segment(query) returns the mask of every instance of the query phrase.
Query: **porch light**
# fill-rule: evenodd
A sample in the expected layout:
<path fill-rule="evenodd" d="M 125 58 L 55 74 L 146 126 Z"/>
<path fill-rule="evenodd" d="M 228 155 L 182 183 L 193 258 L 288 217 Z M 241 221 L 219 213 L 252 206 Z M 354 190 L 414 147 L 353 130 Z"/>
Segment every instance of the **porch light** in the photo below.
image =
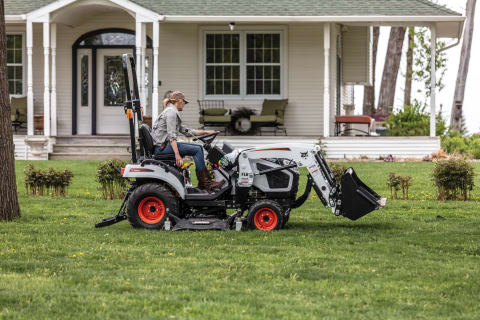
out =
<path fill-rule="evenodd" d="M 235 26 L 235 22 L 231 22 L 230 24 L 229 22 L 229 27 L 231 31 L 234 31 Z"/>

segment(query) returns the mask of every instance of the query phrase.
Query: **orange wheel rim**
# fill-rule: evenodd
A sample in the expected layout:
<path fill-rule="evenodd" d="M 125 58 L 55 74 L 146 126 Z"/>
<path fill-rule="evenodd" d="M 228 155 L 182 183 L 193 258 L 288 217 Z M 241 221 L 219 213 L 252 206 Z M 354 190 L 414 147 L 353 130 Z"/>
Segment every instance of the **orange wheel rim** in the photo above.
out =
<path fill-rule="evenodd" d="M 278 218 L 276 212 L 273 210 L 269 208 L 262 208 L 258 210 L 257 210 L 255 214 L 254 215 L 254 223 L 257 229 L 262 230 L 267 230 L 265 231 L 273 230 L 276 226 L 278 222 Z"/>
<path fill-rule="evenodd" d="M 148 224 L 155 224 L 161 221 L 165 214 L 165 207 L 163 201 L 156 197 L 150 196 L 142 199 L 138 206 L 138 215 L 142 221 Z"/>

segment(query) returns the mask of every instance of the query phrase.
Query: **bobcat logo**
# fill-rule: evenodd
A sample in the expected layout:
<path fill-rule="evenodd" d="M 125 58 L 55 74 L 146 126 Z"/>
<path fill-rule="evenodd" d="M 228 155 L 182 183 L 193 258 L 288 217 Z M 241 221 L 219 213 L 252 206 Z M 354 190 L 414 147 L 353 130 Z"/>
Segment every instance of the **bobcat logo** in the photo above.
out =
<path fill-rule="evenodd" d="M 302 158 L 307 158 L 308 154 L 308 152 L 302 152 L 300 153 Z"/>

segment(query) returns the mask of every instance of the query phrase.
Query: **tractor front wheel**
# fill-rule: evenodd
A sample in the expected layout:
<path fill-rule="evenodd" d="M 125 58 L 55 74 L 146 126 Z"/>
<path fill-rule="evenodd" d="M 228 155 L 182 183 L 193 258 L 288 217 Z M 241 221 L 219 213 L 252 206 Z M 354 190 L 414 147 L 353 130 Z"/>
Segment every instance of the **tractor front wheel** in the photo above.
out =
<path fill-rule="evenodd" d="M 258 201 L 251 206 L 247 217 L 247 221 L 250 229 L 255 230 L 260 230 L 267 231 L 278 230 L 282 227 L 284 218 L 282 212 L 282 208 L 277 202 L 270 200 L 262 200 Z"/>
<path fill-rule="evenodd" d="M 157 229 L 162 228 L 166 219 L 168 212 L 176 212 L 178 208 L 177 200 L 169 189 L 162 185 L 153 183 L 149 183 L 140 186 L 134 190 L 129 199 L 127 207 L 127 213 L 128 219 L 131 225 L 136 228 Z"/>

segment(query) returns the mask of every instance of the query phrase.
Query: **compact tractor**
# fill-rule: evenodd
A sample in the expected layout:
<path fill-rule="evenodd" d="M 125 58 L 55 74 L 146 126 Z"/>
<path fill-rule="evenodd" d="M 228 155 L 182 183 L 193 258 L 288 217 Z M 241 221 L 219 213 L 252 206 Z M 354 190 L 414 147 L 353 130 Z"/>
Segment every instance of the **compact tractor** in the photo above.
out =
<path fill-rule="evenodd" d="M 133 227 L 152 229 L 179 230 L 203 230 L 207 229 L 226 230 L 277 230 L 283 228 L 288 221 L 292 210 L 301 207 L 308 198 L 312 188 L 324 206 L 331 209 L 333 214 L 356 220 L 372 211 L 385 206 L 386 200 L 360 181 L 352 167 L 346 170 L 338 184 L 318 145 L 308 144 L 272 144 L 237 150 L 225 141 L 221 147 L 213 143 L 219 132 L 196 137 L 192 139 L 202 144 L 216 180 L 224 179 L 225 183 L 219 188 L 210 192 L 195 187 L 191 184 L 188 164 L 177 168 L 174 155 L 154 155 L 154 146 L 149 127 L 143 123 L 142 109 L 139 98 L 134 59 L 130 54 L 124 54 L 122 59 L 127 95 L 124 109 L 129 122 L 132 157 L 131 163 L 120 169 L 116 168 L 131 185 L 127 190 L 119 211 L 116 216 L 104 219 L 96 227 L 106 226 L 128 219 Z M 299 180 L 301 166 L 307 169 L 307 183 L 302 195 L 298 196 Z"/>

